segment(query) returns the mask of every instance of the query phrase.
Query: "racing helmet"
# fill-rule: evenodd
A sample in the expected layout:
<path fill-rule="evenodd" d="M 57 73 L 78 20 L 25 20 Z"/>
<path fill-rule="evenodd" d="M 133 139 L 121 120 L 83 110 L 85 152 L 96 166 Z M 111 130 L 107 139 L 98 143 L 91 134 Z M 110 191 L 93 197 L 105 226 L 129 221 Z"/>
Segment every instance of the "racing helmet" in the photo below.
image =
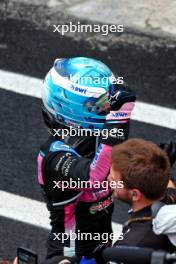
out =
<path fill-rule="evenodd" d="M 102 129 L 105 122 L 106 116 L 110 110 L 109 97 L 109 91 L 113 92 L 112 80 L 114 76 L 111 70 L 102 62 L 91 58 L 83 57 L 75 57 L 73 58 L 66 58 L 56 59 L 53 66 L 47 74 L 44 81 L 44 85 L 42 93 L 43 107 L 43 116 L 45 122 L 50 129 L 58 127 L 61 125 L 78 128 L 91 129 L 91 130 L 98 129 Z"/>

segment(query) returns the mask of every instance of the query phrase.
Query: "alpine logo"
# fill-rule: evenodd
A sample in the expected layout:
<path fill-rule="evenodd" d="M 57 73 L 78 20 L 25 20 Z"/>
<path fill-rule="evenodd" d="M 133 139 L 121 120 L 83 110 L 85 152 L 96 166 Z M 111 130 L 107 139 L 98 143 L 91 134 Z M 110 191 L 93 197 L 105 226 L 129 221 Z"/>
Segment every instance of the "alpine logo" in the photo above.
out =
<path fill-rule="evenodd" d="M 121 91 L 117 91 L 114 95 L 110 95 L 109 102 L 112 106 L 114 103 L 116 103 L 116 102 L 118 98 L 121 93 Z"/>
<path fill-rule="evenodd" d="M 75 91 L 81 93 L 86 94 L 87 90 L 87 89 L 82 88 L 78 87 L 76 87 L 73 85 L 72 84 L 70 88 Z"/>

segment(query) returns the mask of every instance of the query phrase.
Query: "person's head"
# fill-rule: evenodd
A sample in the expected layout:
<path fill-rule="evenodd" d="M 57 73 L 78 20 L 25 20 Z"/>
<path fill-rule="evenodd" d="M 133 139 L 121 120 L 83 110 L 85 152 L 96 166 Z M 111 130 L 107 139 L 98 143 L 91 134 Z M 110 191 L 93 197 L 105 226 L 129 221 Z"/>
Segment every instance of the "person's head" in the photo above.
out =
<path fill-rule="evenodd" d="M 113 74 L 109 68 L 102 62 L 91 58 L 81 57 L 76 57 L 72 58 L 68 58 L 56 59 L 53 66 L 45 77 L 42 98 L 44 107 L 43 108 L 44 119 L 48 126 L 56 126 L 61 124 L 67 127 L 84 128 L 101 128 L 105 120 L 105 113 L 103 113 L 104 105 L 102 107 L 97 105 L 100 97 L 106 95 L 110 82 L 110 78 Z M 107 80 L 103 84 L 103 79 Z M 101 98 L 104 103 L 105 98 Z"/>
<path fill-rule="evenodd" d="M 108 177 L 109 181 L 123 181 L 123 188 L 121 189 L 119 188 L 114 190 L 114 196 L 120 199 L 133 205 L 138 205 L 142 206 L 162 198 L 166 190 L 169 180 L 171 171 L 170 170 L 170 165 L 168 157 L 166 153 L 155 144 L 149 141 L 141 139 L 130 139 L 120 144 L 115 146 L 112 151 L 112 165 L 110 173 Z"/>
<path fill-rule="evenodd" d="M 102 130 L 107 115 L 111 109 L 119 107 L 120 108 L 123 103 L 121 99 L 121 95 L 126 86 L 122 84 L 117 84 L 117 80 L 110 69 L 102 62 L 91 58 L 83 57 L 76 57 L 74 58 L 68 58 L 56 59 L 53 66 L 45 77 L 43 91 L 42 89 L 43 113 L 44 120 L 49 129 L 58 128 L 69 127 L 89 129 L 91 130 L 98 129 Z M 135 94 L 130 97 L 126 92 L 125 102 L 135 101 Z M 117 98 L 114 105 L 114 98 Z"/>

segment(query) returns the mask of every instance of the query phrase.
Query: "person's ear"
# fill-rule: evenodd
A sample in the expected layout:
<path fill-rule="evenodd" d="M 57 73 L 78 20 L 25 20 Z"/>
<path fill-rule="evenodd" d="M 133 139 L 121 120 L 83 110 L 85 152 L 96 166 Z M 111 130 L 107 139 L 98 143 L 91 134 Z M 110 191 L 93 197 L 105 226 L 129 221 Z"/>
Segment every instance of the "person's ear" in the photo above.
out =
<path fill-rule="evenodd" d="M 132 201 L 137 201 L 141 199 L 141 192 L 137 189 L 132 189 L 131 191 L 130 189 L 130 194 Z"/>

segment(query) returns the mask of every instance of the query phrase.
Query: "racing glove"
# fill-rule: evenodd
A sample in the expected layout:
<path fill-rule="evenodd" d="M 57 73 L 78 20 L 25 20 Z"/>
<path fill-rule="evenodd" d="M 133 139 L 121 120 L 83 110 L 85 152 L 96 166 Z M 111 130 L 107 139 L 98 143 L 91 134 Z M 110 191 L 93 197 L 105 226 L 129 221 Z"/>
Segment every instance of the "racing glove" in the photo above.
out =
<path fill-rule="evenodd" d="M 100 244 L 95 248 L 93 252 L 93 256 L 97 262 L 99 264 L 99 263 L 104 264 L 105 264 L 105 260 L 103 258 L 103 252 L 107 247 L 111 247 L 112 245 L 112 241 L 110 241 L 106 243 L 102 243 Z"/>
<path fill-rule="evenodd" d="M 131 113 L 134 107 L 136 98 L 136 94 L 130 89 L 127 87 L 123 85 L 117 85 L 119 86 L 114 86 L 110 88 L 109 96 L 108 99 L 110 107 L 110 113 L 106 116 L 106 121 L 103 128 L 100 140 L 100 144 L 101 143 L 108 145 L 113 146 L 122 142 L 127 139 L 128 139 L 129 131 L 129 125 L 130 121 Z M 103 137 L 103 133 L 106 131 L 107 132 L 108 130 L 108 137 Z"/>

